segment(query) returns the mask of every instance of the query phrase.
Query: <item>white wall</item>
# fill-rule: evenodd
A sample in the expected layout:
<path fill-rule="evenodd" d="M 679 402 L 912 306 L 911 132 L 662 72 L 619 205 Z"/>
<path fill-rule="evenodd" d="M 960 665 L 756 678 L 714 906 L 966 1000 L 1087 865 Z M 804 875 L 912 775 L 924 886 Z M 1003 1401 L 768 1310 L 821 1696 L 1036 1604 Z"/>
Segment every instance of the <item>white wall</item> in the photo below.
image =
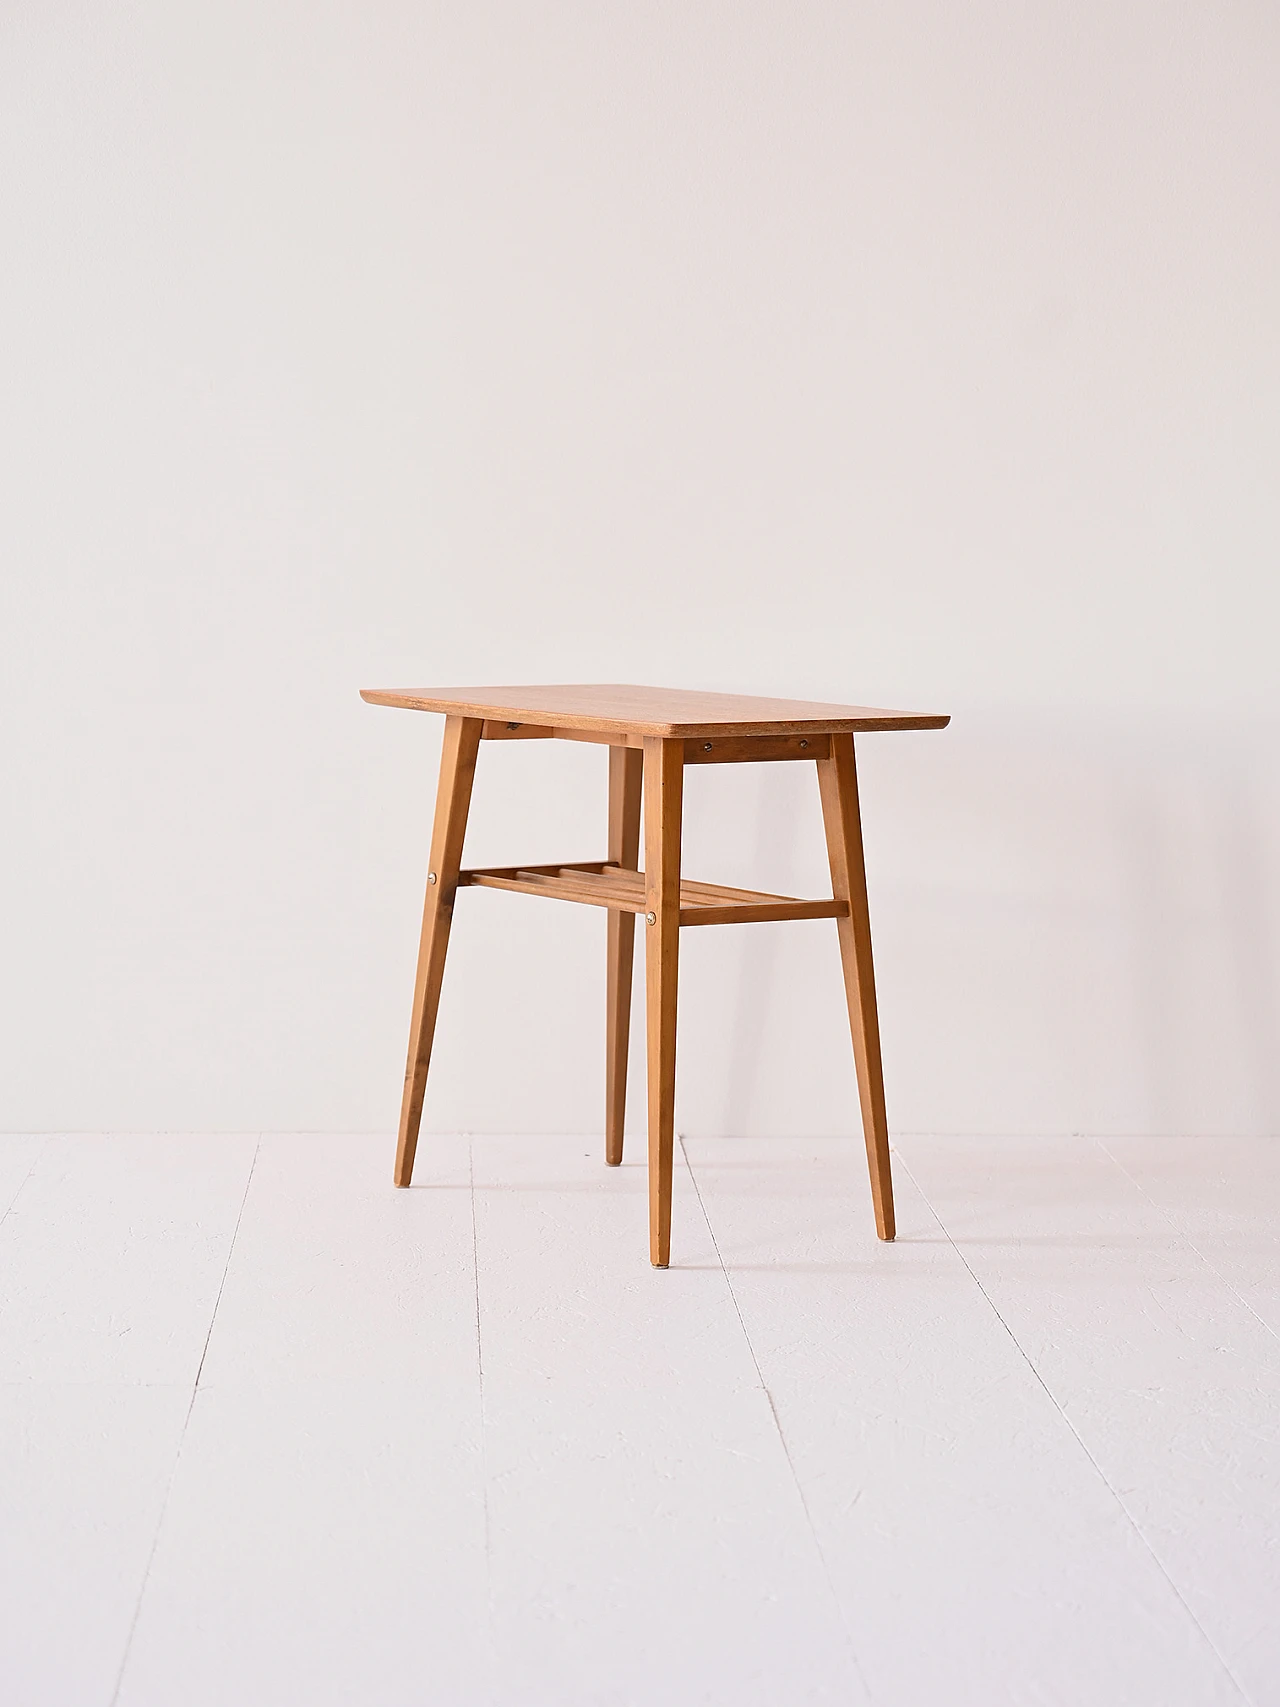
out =
<path fill-rule="evenodd" d="M 947 733 L 865 738 L 861 755 L 893 1125 L 946 1130 L 1272 1132 L 1280 1121 L 1280 785 L 1276 757 L 1278 12 L 1267 4 L 975 4 L 303 3 L 68 5 L 42 0 L 0 17 L 3 843 L 0 849 L 0 1126 L 11 1128 L 375 1128 L 395 1122 L 439 732 L 437 719 L 364 707 L 358 685 L 572 679 L 668 682 L 951 710 Z M 473 892 L 460 900 L 427 1123 L 469 1129 L 595 1129 L 602 1097 L 603 917 Z M 797 924 L 685 936 L 679 1122 L 686 1131 L 841 1132 L 855 1112 L 831 929 Z M 822 892 L 822 853 L 813 779 L 788 766 L 690 776 L 687 862 L 697 876 Z M 467 856 L 481 862 L 600 854 L 605 756 L 586 748 L 484 750 Z"/>

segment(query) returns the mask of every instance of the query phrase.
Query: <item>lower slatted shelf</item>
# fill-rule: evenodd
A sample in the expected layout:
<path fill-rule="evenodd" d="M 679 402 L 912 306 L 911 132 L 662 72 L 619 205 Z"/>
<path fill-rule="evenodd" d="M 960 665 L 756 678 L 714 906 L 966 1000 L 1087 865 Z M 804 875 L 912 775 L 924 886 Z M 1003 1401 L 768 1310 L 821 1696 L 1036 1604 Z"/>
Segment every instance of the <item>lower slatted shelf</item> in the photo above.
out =
<path fill-rule="evenodd" d="M 605 862 L 582 863 L 463 870 L 459 875 L 459 886 L 486 887 L 516 891 L 636 913 L 646 912 L 645 874 Z M 683 879 L 680 888 L 680 925 L 836 918 L 848 915 L 847 903 L 833 899 L 807 900 Z"/>

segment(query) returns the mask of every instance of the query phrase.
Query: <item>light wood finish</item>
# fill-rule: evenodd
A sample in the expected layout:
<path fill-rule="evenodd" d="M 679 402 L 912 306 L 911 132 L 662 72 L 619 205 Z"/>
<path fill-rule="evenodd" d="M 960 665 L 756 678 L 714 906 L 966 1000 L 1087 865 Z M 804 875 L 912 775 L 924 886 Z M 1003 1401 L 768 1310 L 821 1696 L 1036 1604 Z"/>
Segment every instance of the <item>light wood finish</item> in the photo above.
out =
<path fill-rule="evenodd" d="M 604 907 L 633 914 L 644 910 L 643 888 L 627 884 L 625 872 L 615 874 L 598 863 L 590 869 L 568 866 L 546 868 L 520 867 L 468 870 L 460 874 L 459 887 L 491 888 Z"/>
<path fill-rule="evenodd" d="M 482 737 L 484 741 L 547 739 L 554 738 L 555 731 L 552 727 L 531 723 L 487 719 L 483 722 Z M 371 703 L 387 703 L 370 692 L 362 692 L 362 696 Z"/>
<path fill-rule="evenodd" d="M 755 903 L 737 902 L 719 907 L 702 898 L 694 906 L 681 908 L 680 925 L 689 927 L 710 925 L 800 921 L 839 918 L 845 910 L 844 904 L 834 898 L 827 900 L 803 900 L 764 897 Z"/>
<path fill-rule="evenodd" d="M 411 1182 L 459 869 L 481 731 L 480 719 L 450 715 L 446 720 L 421 933 L 394 1176 L 397 1187 L 407 1187 Z"/>
<path fill-rule="evenodd" d="M 738 888 L 689 879 L 681 877 L 681 906 L 704 905 L 722 905 L 732 900 L 754 903 L 765 901 L 787 900 L 792 898 L 776 896 L 770 893 Z"/>
<path fill-rule="evenodd" d="M 816 733 L 811 735 L 762 735 L 699 737 L 684 740 L 685 764 L 692 764 L 794 760 L 816 760 L 829 756 L 829 737 L 825 734 Z M 576 728 L 528 723 L 485 720 L 481 739 L 488 741 L 536 740 L 560 739 L 642 749 L 644 737 L 631 731 Z"/>
<path fill-rule="evenodd" d="M 395 1177 L 404 1186 L 411 1177 L 455 890 L 467 886 L 502 889 L 606 908 L 608 918 L 605 1154 L 612 1166 L 622 1155 L 635 915 L 645 915 L 650 1247 L 655 1267 L 669 1264 L 673 1158 L 678 944 L 681 927 L 828 918 L 837 920 L 877 1229 L 883 1239 L 894 1237 L 894 1216 L 881 1056 L 853 740 L 854 731 L 941 729 L 948 717 L 823 703 L 621 685 L 362 690 L 368 703 L 446 713 L 447 727 L 432 849 L 432 872 L 425 905 Z M 831 898 L 808 900 L 681 878 L 682 776 L 685 765 L 813 759 L 817 770 L 832 878 Z M 478 745 L 481 740 L 582 740 L 609 746 L 608 858 L 602 860 L 461 870 L 459 864 Z M 637 869 L 642 808 L 646 869 Z"/>
<path fill-rule="evenodd" d="M 893 1240 L 895 1231 L 891 1170 L 865 870 L 853 737 L 846 734 L 832 736 L 830 757 L 817 765 L 821 800 L 834 896 L 847 903 L 847 912 L 839 919 L 838 929 L 876 1224 L 880 1239 Z"/>
<path fill-rule="evenodd" d="M 669 1266 L 674 1127 L 678 954 L 681 911 L 680 877 L 683 771 L 683 743 L 675 739 L 646 739 L 644 749 L 644 803 L 646 922 L 646 979 L 650 1259 L 655 1268 Z"/>
<path fill-rule="evenodd" d="M 607 1165 L 616 1166 L 622 1162 L 634 953 L 635 915 L 631 910 L 610 909 L 607 920 L 606 1057 L 606 1116 L 605 1149 Z M 643 752 L 623 747 L 611 747 L 609 754 L 608 863 L 620 870 L 635 870 L 638 864 L 642 800 Z"/>
<path fill-rule="evenodd" d="M 815 760 L 829 756 L 829 737 L 823 733 L 810 736 L 791 735 L 779 736 L 759 735 L 755 736 L 685 739 L 684 754 L 686 765 L 711 763 L 764 762 L 787 760 Z"/>
<path fill-rule="evenodd" d="M 368 703 L 475 717 L 488 721 L 669 738 L 717 737 L 942 728 L 949 720 L 945 716 L 824 703 L 618 684 L 379 689 L 361 690 Z"/>
<path fill-rule="evenodd" d="M 630 747 L 639 752 L 643 746 L 643 737 L 630 731 L 554 726 L 526 723 L 485 720 L 482 740 L 546 740 L 557 739 L 613 746 Z"/>
<path fill-rule="evenodd" d="M 599 862 L 587 864 L 462 870 L 459 874 L 458 887 L 490 887 L 608 908 L 613 913 L 631 915 L 649 910 L 644 873 Z M 842 900 L 808 900 L 681 879 L 679 921 L 682 926 L 713 924 L 839 918 L 848 910 Z"/>

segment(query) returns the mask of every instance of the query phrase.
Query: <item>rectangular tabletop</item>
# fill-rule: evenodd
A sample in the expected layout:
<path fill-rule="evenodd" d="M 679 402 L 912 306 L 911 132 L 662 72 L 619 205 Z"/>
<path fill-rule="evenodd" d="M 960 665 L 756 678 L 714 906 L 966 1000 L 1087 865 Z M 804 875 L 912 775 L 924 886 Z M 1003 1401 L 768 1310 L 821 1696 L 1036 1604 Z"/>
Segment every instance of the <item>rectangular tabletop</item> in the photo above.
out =
<path fill-rule="evenodd" d="M 620 684 L 565 684 L 445 688 L 361 689 L 362 698 L 373 704 L 519 723 L 547 724 L 563 728 L 639 734 L 673 739 L 717 736 L 939 729 L 947 725 L 950 716 L 797 700 Z"/>

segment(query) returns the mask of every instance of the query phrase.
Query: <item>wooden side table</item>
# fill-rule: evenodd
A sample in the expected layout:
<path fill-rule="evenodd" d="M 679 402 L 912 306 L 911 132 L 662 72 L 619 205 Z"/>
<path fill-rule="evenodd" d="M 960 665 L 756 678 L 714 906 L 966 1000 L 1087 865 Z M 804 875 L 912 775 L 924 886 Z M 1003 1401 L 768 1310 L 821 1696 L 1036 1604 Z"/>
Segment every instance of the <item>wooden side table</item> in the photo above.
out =
<path fill-rule="evenodd" d="M 673 1156 L 678 942 L 680 927 L 802 919 L 837 920 L 877 1229 L 885 1241 L 895 1237 L 892 1187 L 853 738 L 855 732 L 940 729 L 950 718 L 839 705 L 635 686 L 576 685 L 361 691 L 369 703 L 445 713 L 446 723 L 414 996 L 394 1179 L 403 1188 L 411 1179 L 456 890 L 469 886 L 505 889 L 604 907 L 608 915 L 606 1162 L 621 1163 L 635 918 L 644 918 L 646 953 L 650 1257 L 657 1268 L 669 1264 Z M 681 878 L 682 775 L 686 765 L 797 760 L 816 762 L 833 888 L 830 899 L 804 900 Z M 564 864 L 461 870 L 463 841 L 479 747 L 483 740 L 568 739 L 609 746 L 608 858 Z M 643 792 L 645 868 L 638 867 Z"/>

